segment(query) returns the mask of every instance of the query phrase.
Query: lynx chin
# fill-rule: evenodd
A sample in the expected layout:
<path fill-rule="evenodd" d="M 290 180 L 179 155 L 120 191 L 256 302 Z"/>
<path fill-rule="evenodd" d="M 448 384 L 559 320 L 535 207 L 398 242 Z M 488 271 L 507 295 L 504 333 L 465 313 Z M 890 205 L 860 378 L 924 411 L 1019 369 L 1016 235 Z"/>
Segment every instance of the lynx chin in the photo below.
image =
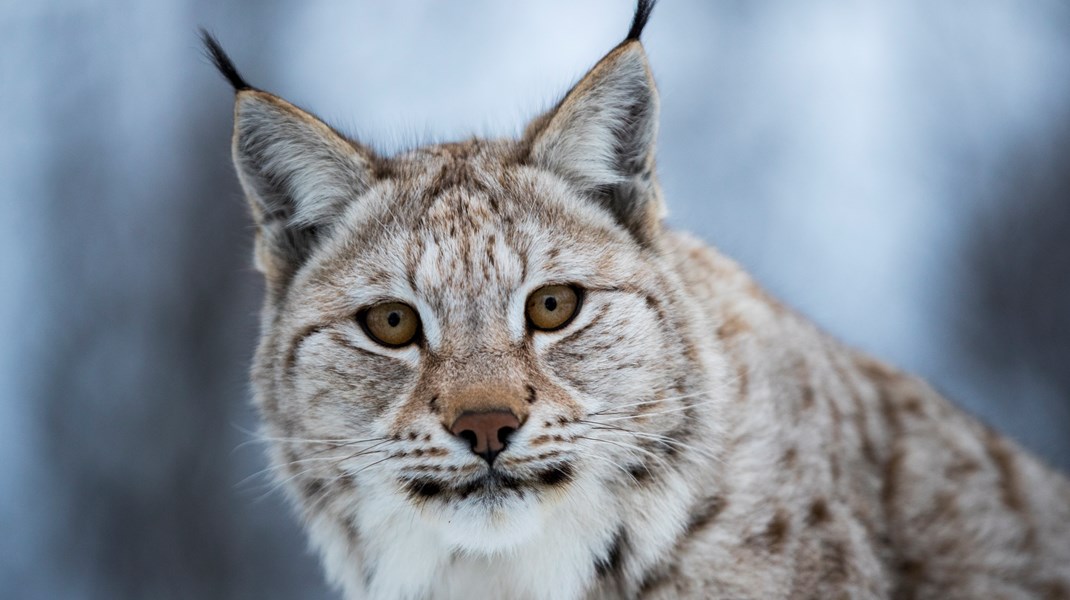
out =
<path fill-rule="evenodd" d="M 626 38 L 595 65 L 552 109 L 529 124 L 520 139 L 468 139 L 383 157 L 287 101 L 247 84 L 213 38 L 204 36 L 208 54 L 236 90 L 232 155 L 256 225 L 255 262 L 266 280 L 261 339 L 251 374 L 278 481 L 284 482 L 331 582 L 349 599 L 888 598 L 1070 598 L 1070 482 L 954 406 L 923 382 L 840 344 L 768 295 L 734 262 L 687 234 L 668 229 L 655 167 L 659 98 L 640 37 L 654 2 L 642 0 Z"/>

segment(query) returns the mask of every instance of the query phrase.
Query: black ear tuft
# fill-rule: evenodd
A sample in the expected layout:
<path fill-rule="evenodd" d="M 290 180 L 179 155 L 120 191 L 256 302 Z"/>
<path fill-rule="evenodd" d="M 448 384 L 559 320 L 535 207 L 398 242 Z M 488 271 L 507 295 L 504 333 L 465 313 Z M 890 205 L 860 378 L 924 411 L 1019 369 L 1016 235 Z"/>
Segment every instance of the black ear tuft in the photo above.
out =
<path fill-rule="evenodd" d="M 639 0 L 636 9 L 632 25 L 624 41 L 639 40 L 640 36 L 648 21 L 657 0 Z"/>
<path fill-rule="evenodd" d="M 242 77 L 217 40 L 205 29 L 201 27 L 200 32 L 205 54 L 218 70 L 230 83 L 234 88 L 235 92 L 253 89 Z"/>

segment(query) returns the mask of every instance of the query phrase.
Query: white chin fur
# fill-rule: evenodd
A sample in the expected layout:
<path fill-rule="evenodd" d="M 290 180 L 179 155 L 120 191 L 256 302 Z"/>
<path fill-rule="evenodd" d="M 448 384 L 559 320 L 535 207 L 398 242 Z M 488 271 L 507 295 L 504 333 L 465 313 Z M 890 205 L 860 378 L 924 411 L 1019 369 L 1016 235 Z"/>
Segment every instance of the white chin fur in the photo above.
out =
<path fill-rule="evenodd" d="M 538 500 L 529 494 L 524 498 L 510 497 L 492 507 L 480 502 L 465 502 L 433 511 L 433 525 L 439 532 L 446 545 L 468 554 L 481 555 L 492 555 L 507 552 L 536 536 L 542 529 L 544 521 Z"/>

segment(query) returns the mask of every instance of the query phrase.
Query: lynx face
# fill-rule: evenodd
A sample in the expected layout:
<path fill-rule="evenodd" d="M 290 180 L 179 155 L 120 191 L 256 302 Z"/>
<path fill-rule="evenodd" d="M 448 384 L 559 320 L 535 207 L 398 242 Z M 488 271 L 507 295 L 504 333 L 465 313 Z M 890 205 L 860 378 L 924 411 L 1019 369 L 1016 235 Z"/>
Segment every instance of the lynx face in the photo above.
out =
<path fill-rule="evenodd" d="M 276 465 L 312 524 L 329 522 L 348 529 L 353 547 L 373 545 L 399 523 L 418 522 L 436 534 L 450 552 L 487 553 L 521 544 L 564 514 L 613 529 L 616 489 L 660 485 L 679 475 L 680 451 L 694 435 L 715 451 L 720 362 L 710 331 L 685 294 L 663 250 L 662 204 L 654 172 L 653 146 L 657 128 L 657 95 L 638 36 L 651 6 L 642 2 L 631 35 L 592 69 L 553 110 L 532 122 L 521 140 L 472 141 L 426 147 L 392 158 L 380 157 L 280 98 L 248 86 L 211 39 L 206 39 L 214 59 L 236 88 L 234 158 L 257 223 L 257 262 L 268 283 L 262 339 L 254 369 L 257 401 L 274 443 Z M 670 532 L 684 517 L 666 509 Z"/>
<path fill-rule="evenodd" d="M 279 462 L 294 462 L 293 472 L 312 505 L 342 496 L 356 508 L 370 496 L 411 509 L 448 532 L 455 544 L 474 549 L 514 544 L 536 528 L 549 507 L 594 486 L 656 476 L 659 460 L 687 435 L 688 401 L 698 400 L 708 384 L 681 374 L 699 372 L 685 350 L 692 346 L 675 282 L 657 276 L 657 254 L 644 248 L 608 214 L 554 174 L 525 165 L 502 165 L 500 144 L 471 144 L 422 150 L 395 160 L 396 180 L 380 181 L 361 194 L 319 243 L 274 310 L 257 376 L 272 388 L 263 390 L 265 416 L 281 438 L 340 440 L 334 443 L 285 443 Z M 369 309 L 383 305 L 411 307 L 393 320 L 419 319 L 411 341 L 392 347 L 377 339 L 366 321 Z M 530 298 L 556 285 L 575 295 L 574 310 L 558 328 L 540 329 L 533 320 L 567 303 L 551 294 L 529 310 Z"/>

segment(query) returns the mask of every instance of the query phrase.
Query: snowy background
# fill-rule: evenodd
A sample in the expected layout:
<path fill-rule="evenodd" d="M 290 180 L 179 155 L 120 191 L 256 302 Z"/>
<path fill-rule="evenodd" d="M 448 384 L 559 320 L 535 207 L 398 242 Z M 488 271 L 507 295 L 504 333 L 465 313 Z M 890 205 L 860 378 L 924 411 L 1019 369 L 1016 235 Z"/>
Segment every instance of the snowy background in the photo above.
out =
<path fill-rule="evenodd" d="M 265 466 L 262 452 L 242 430 L 255 428 L 246 381 L 262 288 L 250 260 L 251 229 L 229 160 L 232 92 L 199 54 L 196 26 L 214 30 L 249 81 L 304 106 L 381 149 L 479 134 L 512 135 L 624 36 L 633 6 L 630 0 L 393 2 L 306 0 L 302 2 L 163 0 L 136 2 L 9 0 L 0 8 L 0 442 L 0 598 L 329 598 L 294 518 L 263 476 L 245 480 Z M 1070 6 L 1061 0 L 867 1 L 663 0 L 644 36 L 662 92 L 661 171 L 674 225 L 694 230 L 748 267 L 770 290 L 844 340 L 925 376 L 953 399 L 1062 469 L 1070 469 Z"/>

